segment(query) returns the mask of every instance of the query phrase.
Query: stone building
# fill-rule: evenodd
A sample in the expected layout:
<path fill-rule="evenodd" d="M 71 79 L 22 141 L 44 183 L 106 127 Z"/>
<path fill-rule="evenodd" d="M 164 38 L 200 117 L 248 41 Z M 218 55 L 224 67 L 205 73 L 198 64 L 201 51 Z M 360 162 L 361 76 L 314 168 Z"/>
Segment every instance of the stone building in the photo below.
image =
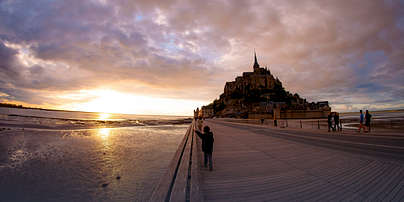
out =
<path fill-rule="evenodd" d="M 215 100 L 210 104 L 201 108 L 203 118 L 204 117 L 226 117 L 249 118 L 273 118 L 274 111 L 279 111 L 277 116 L 281 118 L 319 118 L 326 117 L 331 110 L 327 101 L 316 103 L 309 103 L 297 94 L 292 94 L 284 89 L 280 80 L 272 75 L 268 67 L 262 68 L 258 63 L 256 55 L 254 52 L 254 57 L 253 72 L 245 72 L 240 76 L 236 77 L 235 81 L 226 82 L 223 93 L 220 95 L 219 99 Z"/>

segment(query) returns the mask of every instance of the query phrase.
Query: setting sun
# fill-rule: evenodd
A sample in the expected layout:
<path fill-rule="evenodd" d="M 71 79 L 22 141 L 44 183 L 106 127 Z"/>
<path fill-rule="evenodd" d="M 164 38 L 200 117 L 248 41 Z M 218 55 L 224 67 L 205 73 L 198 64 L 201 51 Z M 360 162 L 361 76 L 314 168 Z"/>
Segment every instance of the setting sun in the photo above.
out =
<path fill-rule="evenodd" d="M 60 108 L 66 108 L 79 111 L 100 112 L 104 112 L 99 115 L 99 119 L 108 119 L 111 113 L 138 114 L 156 114 L 179 115 L 190 115 L 193 109 L 206 103 L 199 101 L 179 99 L 175 99 L 155 97 L 138 95 L 120 92 L 113 90 L 102 90 L 97 89 L 93 90 L 81 90 L 76 93 L 60 95 L 61 98 L 68 100 L 79 100 L 75 102 L 70 102 L 67 104 L 60 106 Z"/>
<path fill-rule="evenodd" d="M 100 113 L 98 119 L 101 120 L 108 120 L 106 119 L 110 118 L 111 114 L 105 113 Z"/>

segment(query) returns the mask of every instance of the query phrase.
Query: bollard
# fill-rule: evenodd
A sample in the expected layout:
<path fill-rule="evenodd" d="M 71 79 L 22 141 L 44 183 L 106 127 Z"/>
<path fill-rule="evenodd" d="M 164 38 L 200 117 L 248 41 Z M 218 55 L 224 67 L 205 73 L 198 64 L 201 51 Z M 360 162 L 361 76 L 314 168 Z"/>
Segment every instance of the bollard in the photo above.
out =
<path fill-rule="evenodd" d="M 302 129 L 302 121 L 300 119 L 300 126 Z"/>
<path fill-rule="evenodd" d="M 320 121 L 318 119 L 318 129 L 320 129 Z"/>

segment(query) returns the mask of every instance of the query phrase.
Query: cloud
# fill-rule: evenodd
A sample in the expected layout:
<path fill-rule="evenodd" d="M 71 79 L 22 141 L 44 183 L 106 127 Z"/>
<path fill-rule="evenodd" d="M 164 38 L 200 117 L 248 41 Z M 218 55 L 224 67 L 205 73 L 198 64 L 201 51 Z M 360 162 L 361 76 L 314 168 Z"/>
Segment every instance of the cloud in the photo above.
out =
<path fill-rule="evenodd" d="M 126 0 L 59 1 L 41 0 L 37 1 L 7 0 L 0 2 L 0 81 L 3 87 L 0 92 L 8 94 L 16 100 L 37 104 L 44 103 L 58 104 L 58 99 L 50 99 L 49 95 L 64 93 L 70 94 L 85 89 L 103 88 L 146 96 L 156 96 L 169 98 L 202 100 L 207 103 L 220 95 L 226 82 L 245 71 L 251 71 L 253 48 L 257 50 L 260 64 L 269 66 L 272 73 L 280 78 L 288 90 L 296 92 L 310 100 L 328 100 L 337 105 L 353 105 L 390 103 L 392 107 L 403 103 L 404 47 L 403 21 L 404 5 L 402 1 L 348 1 L 316 0 L 304 1 L 290 0 L 274 2 L 270 1 L 235 1 L 221 0 L 205 2 L 199 1 L 171 1 L 143 0 L 134 2 Z"/>

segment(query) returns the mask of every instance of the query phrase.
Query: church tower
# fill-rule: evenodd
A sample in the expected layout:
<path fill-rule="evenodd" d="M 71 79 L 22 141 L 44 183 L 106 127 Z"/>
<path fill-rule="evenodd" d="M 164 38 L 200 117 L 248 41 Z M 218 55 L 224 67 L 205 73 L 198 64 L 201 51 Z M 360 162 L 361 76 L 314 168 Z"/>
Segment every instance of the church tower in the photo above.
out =
<path fill-rule="evenodd" d="M 255 73 L 256 71 L 256 69 L 257 71 L 260 67 L 257 61 L 257 59 L 255 51 L 254 52 L 254 62 L 253 69 Z"/>

